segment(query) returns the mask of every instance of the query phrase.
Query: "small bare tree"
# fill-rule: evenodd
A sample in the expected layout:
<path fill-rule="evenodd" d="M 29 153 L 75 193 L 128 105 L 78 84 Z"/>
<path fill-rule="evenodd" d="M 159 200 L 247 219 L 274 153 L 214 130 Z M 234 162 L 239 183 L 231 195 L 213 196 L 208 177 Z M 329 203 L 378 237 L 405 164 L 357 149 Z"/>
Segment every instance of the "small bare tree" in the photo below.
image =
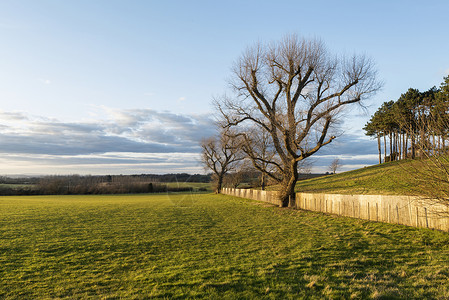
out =
<path fill-rule="evenodd" d="M 348 59 L 329 56 L 322 41 L 312 39 L 300 39 L 295 35 L 291 35 L 276 43 L 268 45 L 258 44 L 244 53 L 234 66 L 232 86 L 236 96 L 231 98 L 226 96 L 214 101 L 222 115 L 224 128 L 232 128 L 248 142 L 252 140 L 250 128 L 256 126 L 268 134 L 276 154 L 271 158 L 264 158 L 258 153 L 249 156 L 263 173 L 281 183 L 280 195 L 283 206 L 294 206 L 295 186 L 298 179 L 298 163 L 313 155 L 322 147 L 332 142 L 336 137 L 329 132 L 344 107 L 359 102 L 376 92 L 382 86 L 376 79 L 376 72 L 371 61 L 362 56 L 354 56 Z M 261 167 L 261 161 L 273 167 L 272 170 Z"/>
<path fill-rule="evenodd" d="M 336 173 L 338 169 L 342 166 L 339 159 L 337 158 L 335 158 L 331 163 L 328 168 L 331 173 L 334 174 Z"/>
<path fill-rule="evenodd" d="M 219 136 L 205 139 L 201 142 L 202 154 L 202 161 L 206 169 L 210 169 L 214 173 L 215 189 L 215 193 L 220 193 L 222 188 L 224 177 L 227 173 L 236 170 L 239 163 L 244 158 L 239 141 L 239 139 L 230 134 L 228 130 L 221 130 Z"/>
<path fill-rule="evenodd" d="M 441 146 L 445 142 L 429 138 L 420 138 L 416 137 L 417 142 L 415 143 L 416 150 L 421 158 L 410 161 L 404 166 L 404 171 L 414 180 L 413 192 L 434 206 L 434 213 L 440 214 L 448 217 L 449 199 L 449 156 L 447 152 L 447 148 Z M 434 132 L 446 132 L 449 127 L 449 121 L 446 109 L 431 111 L 424 115 L 420 115 L 413 130 L 406 131 L 409 136 L 417 135 L 421 132 L 431 133 Z M 444 133 L 443 141 L 448 138 Z M 444 207 L 447 209 L 440 209 Z"/>
<path fill-rule="evenodd" d="M 254 169 L 251 164 L 251 162 L 247 159 L 243 159 L 245 160 L 240 161 L 237 166 L 232 172 L 227 173 L 225 177 L 224 178 L 224 185 L 226 186 L 230 186 L 234 188 L 238 188 L 242 183 L 249 183 L 248 179 L 254 174 Z"/>
<path fill-rule="evenodd" d="M 279 164 L 280 162 L 272 142 L 271 137 L 265 130 L 257 126 L 253 126 L 251 129 L 247 129 L 244 134 L 240 134 L 242 149 L 243 151 L 250 160 L 255 169 L 261 172 L 260 181 L 261 190 L 264 190 L 267 183 L 267 174 L 278 183 L 281 181 L 280 177 L 276 172 L 276 164 Z"/>

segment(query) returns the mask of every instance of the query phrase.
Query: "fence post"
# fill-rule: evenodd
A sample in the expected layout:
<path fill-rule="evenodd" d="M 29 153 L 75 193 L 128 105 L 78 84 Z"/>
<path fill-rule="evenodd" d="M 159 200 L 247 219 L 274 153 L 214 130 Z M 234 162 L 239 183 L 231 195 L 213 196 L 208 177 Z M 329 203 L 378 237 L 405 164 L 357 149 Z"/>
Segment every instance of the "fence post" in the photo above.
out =
<path fill-rule="evenodd" d="M 378 204 L 376 201 L 376 221 L 379 221 L 379 213 L 378 208 Z"/>
<path fill-rule="evenodd" d="M 426 227 L 427 229 L 429 227 L 428 220 L 427 209 L 428 208 L 424 207 L 425 213 Z"/>
<path fill-rule="evenodd" d="M 396 205 L 397 219 L 397 224 L 400 224 L 399 219 L 399 210 L 398 205 Z"/>

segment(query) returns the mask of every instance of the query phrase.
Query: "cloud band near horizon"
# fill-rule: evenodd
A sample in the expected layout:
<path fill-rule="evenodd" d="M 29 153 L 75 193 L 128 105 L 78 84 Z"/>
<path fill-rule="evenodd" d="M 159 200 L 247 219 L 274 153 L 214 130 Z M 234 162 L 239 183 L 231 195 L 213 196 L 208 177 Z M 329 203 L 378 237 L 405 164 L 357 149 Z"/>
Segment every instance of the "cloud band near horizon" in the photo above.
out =
<path fill-rule="evenodd" d="M 174 171 L 184 172 L 188 170 L 198 172 L 202 171 L 198 156 L 200 149 L 199 144 L 202 138 L 215 134 L 214 122 L 209 115 L 183 115 L 146 109 L 119 110 L 102 107 L 102 116 L 96 120 L 89 120 L 77 122 L 65 122 L 60 120 L 28 115 L 22 112 L 0 112 L 0 160 L 2 164 L 1 174 L 32 173 L 36 174 L 73 173 L 93 174 L 166 173 Z"/>
<path fill-rule="evenodd" d="M 210 114 L 195 115 L 189 114 L 178 114 L 147 109 L 131 109 L 121 110 L 101 107 L 100 114 L 96 113 L 96 118 L 75 122 L 66 122 L 56 119 L 29 115 L 23 112 L 0 112 L 0 174 L 119 174 L 164 173 L 204 173 L 205 171 L 200 163 L 200 143 L 201 139 L 215 134 L 216 130 Z M 311 159 L 314 172 L 325 172 L 333 159 L 339 157 L 344 170 L 377 163 L 376 143 L 366 137 L 349 134 L 337 138 L 333 143 L 322 149 Z"/>

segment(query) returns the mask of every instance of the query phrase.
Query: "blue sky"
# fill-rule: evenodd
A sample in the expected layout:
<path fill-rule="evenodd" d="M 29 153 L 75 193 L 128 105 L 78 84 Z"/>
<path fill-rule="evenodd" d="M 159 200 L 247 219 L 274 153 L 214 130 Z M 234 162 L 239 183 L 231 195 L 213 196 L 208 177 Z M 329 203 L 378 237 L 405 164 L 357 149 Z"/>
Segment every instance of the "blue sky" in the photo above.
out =
<path fill-rule="evenodd" d="M 361 128 L 382 102 L 396 99 L 410 87 L 425 90 L 442 82 L 443 77 L 449 74 L 449 42 L 447 31 L 449 27 L 449 2 L 443 1 L 156 1 L 47 1 L 2 0 L 0 4 L 0 35 L 2 43 L 0 50 L 0 174 L 119 174 L 185 172 L 200 173 L 204 171 L 198 160 L 200 138 L 213 134 L 211 99 L 226 92 L 232 64 L 246 48 L 258 41 L 275 41 L 287 34 L 321 38 L 333 54 L 365 54 L 376 61 L 380 79 L 385 82 L 384 89 L 366 103 L 367 111 L 356 109 L 349 111 L 342 127 L 344 134 L 331 145 L 319 152 L 313 161 L 315 171 L 324 171 L 334 157 L 339 156 L 346 170 L 376 163 L 376 144 L 364 137 Z"/>

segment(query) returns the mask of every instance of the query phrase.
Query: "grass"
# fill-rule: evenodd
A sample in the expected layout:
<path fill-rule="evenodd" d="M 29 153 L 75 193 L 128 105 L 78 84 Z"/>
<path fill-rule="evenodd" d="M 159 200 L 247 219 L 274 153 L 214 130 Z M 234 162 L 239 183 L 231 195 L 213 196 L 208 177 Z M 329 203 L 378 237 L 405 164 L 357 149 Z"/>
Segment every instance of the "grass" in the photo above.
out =
<path fill-rule="evenodd" d="M 10 184 L 0 183 L 0 190 L 5 189 L 36 189 L 37 186 L 34 184 Z"/>
<path fill-rule="evenodd" d="M 324 193 L 345 194 L 377 194 L 400 195 L 420 195 L 425 188 L 421 189 L 417 187 L 423 183 L 414 175 L 421 166 L 419 161 L 398 161 L 386 163 L 346 172 L 305 180 L 297 182 L 296 188 L 296 192 Z"/>
<path fill-rule="evenodd" d="M 358 299 L 390 297 L 422 299 L 449 297 L 449 235 L 443 232 L 370 222 L 309 212 L 283 209 L 229 196 L 204 194 L 171 194 L 165 195 L 60 196 L 0 197 L 0 299 L 71 298 L 136 299 L 149 298 L 172 299 L 194 298 L 225 299 L 351 298 Z"/>
<path fill-rule="evenodd" d="M 24 188 L 33 187 L 36 185 L 30 184 L 12 184 L 0 183 L 0 188 Z"/>
<path fill-rule="evenodd" d="M 212 187 L 211 183 L 190 182 L 164 182 L 160 184 L 162 184 L 166 185 L 171 188 L 183 188 L 185 187 L 192 188 L 193 191 L 206 191 L 210 192 L 212 191 Z"/>

